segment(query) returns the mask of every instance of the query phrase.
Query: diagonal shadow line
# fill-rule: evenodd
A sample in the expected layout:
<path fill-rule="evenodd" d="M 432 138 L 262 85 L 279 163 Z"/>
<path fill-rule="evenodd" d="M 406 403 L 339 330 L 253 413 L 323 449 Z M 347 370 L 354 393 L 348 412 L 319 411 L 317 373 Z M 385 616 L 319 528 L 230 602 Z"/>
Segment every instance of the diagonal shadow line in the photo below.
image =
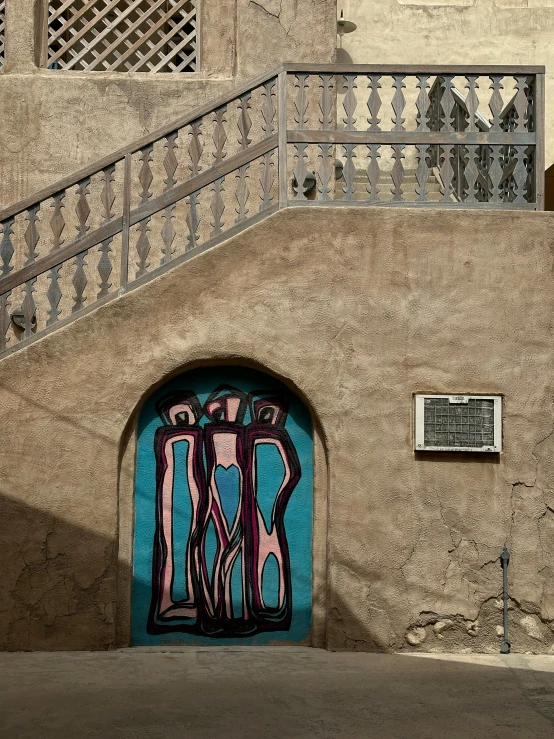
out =
<path fill-rule="evenodd" d="M 85 432 L 90 436 L 100 439 L 110 445 L 118 443 L 120 433 L 117 439 L 101 433 L 77 421 L 72 417 L 66 414 L 55 411 L 50 407 L 31 398 L 23 392 L 19 392 L 8 386 L 0 382 L 0 388 L 9 394 L 22 400 L 32 407 L 45 412 L 49 415 L 54 417 L 66 423 L 67 425 Z M 124 424 L 122 423 L 122 431 Z"/>

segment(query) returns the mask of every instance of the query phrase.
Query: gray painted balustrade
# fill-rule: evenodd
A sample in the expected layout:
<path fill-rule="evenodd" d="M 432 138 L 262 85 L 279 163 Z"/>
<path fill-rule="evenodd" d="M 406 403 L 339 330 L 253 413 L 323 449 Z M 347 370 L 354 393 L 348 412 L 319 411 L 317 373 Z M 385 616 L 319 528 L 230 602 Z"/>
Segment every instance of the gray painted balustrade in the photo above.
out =
<path fill-rule="evenodd" d="M 10 353 L 236 233 L 281 208 L 300 205 L 322 207 L 352 205 L 542 210 L 543 206 L 544 140 L 544 67 L 417 67 L 313 65 L 284 65 L 233 92 L 21 202 L 0 212 L 0 356 Z"/>

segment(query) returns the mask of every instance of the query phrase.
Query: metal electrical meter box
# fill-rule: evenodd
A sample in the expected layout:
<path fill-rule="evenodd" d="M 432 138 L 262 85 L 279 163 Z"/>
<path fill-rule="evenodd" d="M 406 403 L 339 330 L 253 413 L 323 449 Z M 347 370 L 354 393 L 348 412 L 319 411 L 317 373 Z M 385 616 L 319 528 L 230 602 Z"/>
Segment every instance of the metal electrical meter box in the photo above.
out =
<path fill-rule="evenodd" d="M 447 451 L 500 453 L 502 449 L 502 396 L 450 395 L 438 395 L 416 394 L 415 399 L 415 451 Z"/>

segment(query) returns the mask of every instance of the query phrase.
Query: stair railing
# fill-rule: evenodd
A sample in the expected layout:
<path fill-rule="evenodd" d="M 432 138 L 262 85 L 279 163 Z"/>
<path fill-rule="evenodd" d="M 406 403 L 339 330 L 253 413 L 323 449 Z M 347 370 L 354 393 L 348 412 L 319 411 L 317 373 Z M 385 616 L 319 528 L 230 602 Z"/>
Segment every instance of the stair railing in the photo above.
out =
<path fill-rule="evenodd" d="M 518 152 L 510 144 L 501 148 L 499 156 L 502 162 L 503 172 L 499 187 L 502 191 L 501 202 L 512 202 L 516 197 L 516 189 L 514 185 L 514 173 L 518 160 Z M 476 196 L 479 202 L 487 202 L 493 185 L 488 173 L 492 160 L 492 151 L 488 145 L 483 144 L 478 147 L 477 159 L 478 175 L 476 186 Z M 464 146 L 459 146 L 452 161 L 453 171 L 453 190 L 452 197 L 459 202 L 463 201 L 468 187 L 464 174 L 469 152 Z M 455 131 L 464 132 L 469 126 L 469 119 L 471 112 L 468 106 L 468 97 L 454 87 L 452 91 L 454 99 L 453 119 Z M 432 130 L 439 130 L 442 123 L 441 117 L 437 113 L 440 109 L 441 103 L 445 90 L 445 82 L 443 76 L 437 76 L 429 93 L 432 113 L 430 118 Z M 517 93 L 507 102 L 500 115 L 501 127 L 504 132 L 517 131 L 519 114 L 516 107 Z M 431 148 L 430 158 L 436 178 L 442 183 L 441 170 L 444 165 L 441 147 L 437 145 Z M 493 124 L 479 111 L 472 110 L 477 130 L 483 132 L 489 132 Z M 527 166 L 528 175 L 524 187 L 530 201 L 535 200 L 535 179 L 528 176 L 533 167 Z M 530 94 L 528 98 L 527 120 L 531 120 L 533 113 L 533 98 Z M 534 151 L 532 146 L 525 151 L 524 157 L 531 163 Z M 533 84 L 533 80 L 529 80 L 529 84 Z"/>
<path fill-rule="evenodd" d="M 268 73 L 21 202 L 0 211 L 0 355 L 11 353 L 243 230 L 281 208 L 295 206 L 360 205 L 513 209 L 543 209 L 541 178 L 544 170 L 544 67 L 411 67 L 352 65 L 285 65 Z M 403 186 L 409 162 L 417 168 L 415 196 Z M 442 189 L 439 203 L 428 198 L 434 166 Z M 367 179 L 363 193 L 353 184 L 361 163 Z M 337 186 L 334 166 L 341 156 L 343 181 Z M 477 90 L 491 89 L 479 99 Z M 292 183 L 314 183 L 309 188 Z"/>

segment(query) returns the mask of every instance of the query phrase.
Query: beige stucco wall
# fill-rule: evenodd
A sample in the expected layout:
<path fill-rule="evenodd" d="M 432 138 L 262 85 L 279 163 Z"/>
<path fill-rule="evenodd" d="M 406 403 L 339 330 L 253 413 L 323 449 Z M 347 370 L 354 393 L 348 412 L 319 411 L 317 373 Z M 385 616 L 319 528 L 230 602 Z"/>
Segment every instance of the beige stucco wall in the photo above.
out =
<path fill-rule="evenodd" d="M 287 210 L 0 362 L 0 551 L 0 647 L 7 649 L 99 649 L 125 643 L 129 612 L 129 544 L 132 531 L 133 416 L 146 394 L 166 377 L 198 362 L 239 361 L 267 368 L 299 391 L 321 427 L 316 476 L 316 645 L 337 649 L 395 650 L 417 649 L 496 651 L 499 646 L 501 572 L 498 557 L 505 542 L 513 553 L 510 568 L 512 642 L 514 650 L 547 652 L 554 642 L 554 457 L 552 284 L 554 216 L 548 213 L 451 211 L 375 208 Z M 500 457 L 439 454 L 414 456 L 412 441 L 412 393 L 501 393 L 505 395 L 504 452 Z"/>
<path fill-rule="evenodd" d="M 344 52 L 338 57 L 344 60 L 350 58 L 354 63 L 379 64 L 489 64 L 522 65 L 537 64 L 546 66 L 546 167 L 554 163 L 554 45 L 552 41 L 554 30 L 554 0 L 338 0 L 338 8 L 343 10 L 347 19 L 356 23 L 358 27 L 355 32 L 344 36 L 343 43 Z"/>
<path fill-rule="evenodd" d="M 37 0 L 6 0 L 6 62 L 0 73 L 0 207 L 10 204 L 100 158 L 229 90 L 237 82 L 259 75 L 286 60 L 332 62 L 336 44 L 336 0 L 204 0 L 200 3 L 201 53 L 201 70 L 191 74 L 162 74 L 59 71 L 40 69 L 36 66 L 35 24 Z"/>

